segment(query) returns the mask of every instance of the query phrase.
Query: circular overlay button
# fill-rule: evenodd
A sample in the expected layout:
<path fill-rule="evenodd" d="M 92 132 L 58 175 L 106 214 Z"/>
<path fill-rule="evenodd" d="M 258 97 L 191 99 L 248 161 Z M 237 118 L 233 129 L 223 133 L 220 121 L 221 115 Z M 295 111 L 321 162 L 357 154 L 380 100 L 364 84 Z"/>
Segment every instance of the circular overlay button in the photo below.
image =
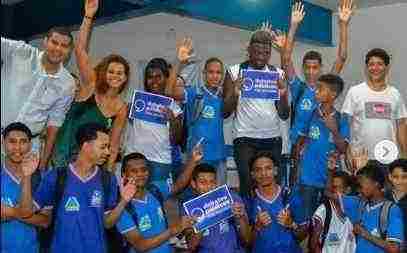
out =
<path fill-rule="evenodd" d="M 374 152 L 375 159 L 384 164 L 388 164 L 392 162 L 398 158 L 399 152 L 397 145 L 393 142 L 388 140 L 384 140 L 379 142 L 375 145 Z"/>

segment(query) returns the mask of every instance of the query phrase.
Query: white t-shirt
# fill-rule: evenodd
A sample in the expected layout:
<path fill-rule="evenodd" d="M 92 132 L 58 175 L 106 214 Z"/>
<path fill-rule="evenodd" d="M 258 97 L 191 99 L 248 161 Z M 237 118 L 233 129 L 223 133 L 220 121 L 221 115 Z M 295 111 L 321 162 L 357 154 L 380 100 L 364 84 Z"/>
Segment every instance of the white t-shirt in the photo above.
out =
<path fill-rule="evenodd" d="M 166 125 L 157 124 L 137 119 L 129 120 L 127 128 L 127 137 L 125 143 L 125 154 L 136 152 L 142 153 L 150 161 L 167 164 L 171 164 L 172 162 L 170 140 L 170 126 L 168 121 Z M 182 112 L 181 108 L 173 101 L 169 108 L 173 112 L 175 117 L 178 117 Z"/>
<path fill-rule="evenodd" d="M 240 97 L 238 103 L 235 115 L 234 122 L 235 138 L 244 137 L 263 139 L 281 136 L 280 123 L 280 119 L 273 100 L 261 99 L 248 99 Z M 240 63 L 229 67 L 229 73 L 233 81 L 238 79 L 239 73 L 239 69 Z M 282 78 L 284 74 L 283 70 L 276 68 Z M 270 71 L 266 65 L 264 71 Z"/>
<path fill-rule="evenodd" d="M 396 120 L 404 118 L 407 118 L 407 112 L 405 100 L 397 89 L 392 86 L 388 86 L 384 91 L 377 92 L 369 88 L 366 82 L 361 83 L 361 84 L 351 87 L 345 99 L 342 110 L 343 112 L 352 116 L 351 131 L 351 143 L 364 146 L 369 152 L 369 158 L 374 159 L 374 148 L 377 143 L 383 140 L 390 140 L 397 144 L 396 129 L 397 129 Z"/>
<path fill-rule="evenodd" d="M 322 253 L 354 253 L 356 249 L 356 242 L 355 237 L 353 233 L 353 225 L 348 217 L 339 217 L 336 212 L 334 207 L 332 209 L 332 213 L 331 220 L 322 251 Z M 326 210 L 325 205 L 320 205 L 315 212 L 313 217 L 321 222 L 323 228 L 326 214 Z"/>

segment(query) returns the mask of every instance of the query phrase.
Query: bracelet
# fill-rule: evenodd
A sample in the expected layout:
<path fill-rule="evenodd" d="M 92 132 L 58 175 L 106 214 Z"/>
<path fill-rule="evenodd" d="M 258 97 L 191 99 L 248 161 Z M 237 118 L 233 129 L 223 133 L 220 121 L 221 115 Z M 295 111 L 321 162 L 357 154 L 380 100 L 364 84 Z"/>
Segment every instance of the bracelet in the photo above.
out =
<path fill-rule="evenodd" d="M 92 17 L 85 15 L 84 18 L 89 20 L 93 20 L 93 17 Z"/>

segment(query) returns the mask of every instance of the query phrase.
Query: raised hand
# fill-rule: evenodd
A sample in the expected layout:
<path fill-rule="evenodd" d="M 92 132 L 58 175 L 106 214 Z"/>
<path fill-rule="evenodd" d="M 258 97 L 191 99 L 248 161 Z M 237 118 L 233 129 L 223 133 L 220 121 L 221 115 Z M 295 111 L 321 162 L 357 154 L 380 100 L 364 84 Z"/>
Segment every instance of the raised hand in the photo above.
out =
<path fill-rule="evenodd" d="M 235 202 L 234 204 L 233 202 L 232 208 L 232 212 L 234 216 L 236 219 L 240 219 L 244 217 L 246 217 L 246 213 L 244 205 L 241 203 Z"/>
<path fill-rule="evenodd" d="M 98 9 L 99 4 L 99 0 L 86 0 L 85 5 L 85 16 L 93 18 L 95 15 Z"/>
<path fill-rule="evenodd" d="M 185 230 L 185 229 L 192 228 L 195 223 L 195 219 L 193 217 L 187 216 L 182 216 L 180 221 L 174 224 L 170 225 L 170 230 L 172 235 L 177 235 Z"/>
<path fill-rule="evenodd" d="M 174 121 L 176 118 L 172 110 L 167 107 L 164 107 L 160 108 L 161 112 L 165 115 L 166 119 L 170 121 Z"/>
<path fill-rule="evenodd" d="M 348 24 L 355 9 L 355 5 L 353 4 L 353 0 L 342 0 L 342 4 L 338 7 L 338 11 L 339 21 L 343 23 Z"/>
<path fill-rule="evenodd" d="M 187 63 L 189 59 L 193 56 L 193 43 L 192 38 L 188 37 L 186 37 L 181 40 L 182 41 L 178 41 L 176 46 L 177 52 L 177 59 L 182 63 Z"/>
<path fill-rule="evenodd" d="M 277 50 L 280 51 L 284 48 L 286 41 L 287 38 L 285 33 L 281 32 L 278 31 L 273 38 L 272 42 L 272 46 Z"/>
<path fill-rule="evenodd" d="M 285 227 L 290 228 L 293 224 L 294 222 L 291 216 L 290 210 L 286 208 L 285 208 L 278 214 L 277 218 L 277 222 L 281 225 Z"/>
<path fill-rule="evenodd" d="M 350 149 L 350 163 L 352 167 L 353 171 L 354 175 L 355 174 L 368 163 L 369 155 L 368 157 L 368 152 L 367 148 L 363 147 L 359 147 L 351 146 Z"/>
<path fill-rule="evenodd" d="M 202 144 L 200 144 L 196 145 L 193 149 L 191 154 L 191 158 L 192 162 L 197 163 L 198 163 L 202 160 L 203 156 Z"/>
<path fill-rule="evenodd" d="M 255 226 L 255 228 L 257 231 L 262 229 L 270 224 L 272 220 L 269 214 L 265 211 L 263 211 L 259 210 L 259 212 L 256 217 Z"/>
<path fill-rule="evenodd" d="M 258 30 L 267 32 L 274 37 L 276 34 L 274 30 L 272 29 L 272 25 L 269 21 L 265 21 L 264 23 L 263 21 L 259 29 Z"/>
<path fill-rule="evenodd" d="M 304 4 L 300 2 L 296 2 L 293 6 L 292 8 L 291 19 L 291 24 L 297 24 L 301 23 L 305 15 L 304 6 Z"/>
<path fill-rule="evenodd" d="M 22 165 L 22 170 L 23 176 L 27 177 L 32 175 L 38 167 L 40 160 L 38 155 L 34 153 L 29 153 L 23 158 Z"/>
<path fill-rule="evenodd" d="M 123 184 L 120 188 L 120 193 L 121 197 L 126 203 L 130 202 L 137 190 L 136 184 L 135 186 L 130 180 L 128 183 L 123 186 Z"/>
<path fill-rule="evenodd" d="M 239 96 L 240 94 L 240 92 L 244 82 L 244 79 L 242 75 L 240 74 L 238 78 L 234 82 L 233 80 L 233 84 L 235 95 L 235 96 Z"/>

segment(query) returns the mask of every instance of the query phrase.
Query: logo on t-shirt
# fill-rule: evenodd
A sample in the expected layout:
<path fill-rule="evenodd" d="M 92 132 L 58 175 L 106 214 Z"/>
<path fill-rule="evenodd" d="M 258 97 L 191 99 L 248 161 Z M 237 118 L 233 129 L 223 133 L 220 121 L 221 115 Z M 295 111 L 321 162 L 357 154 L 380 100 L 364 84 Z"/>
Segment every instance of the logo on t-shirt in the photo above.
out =
<path fill-rule="evenodd" d="M 70 196 L 72 197 L 69 197 L 65 204 L 65 209 L 67 212 L 78 211 L 80 210 L 80 205 L 76 197 Z"/>
<path fill-rule="evenodd" d="M 304 98 L 301 103 L 301 107 L 300 105 L 301 110 L 308 111 L 312 109 L 312 101 L 309 99 L 308 98 Z"/>
<path fill-rule="evenodd" d="M 150 217 L 147 215 L 143 215 L 145 216 L 142 216 L 139 222 L 139 230 L 143 232 L 148 230 L 151 229 L 152 225 L 152 223 Z"/>
<path fill-rule="evenodd" d="M 365 114 L 366 118 L 373 119 L 391 119 L 391 105 L 390 103 L 380 102 L 366 102 L 365 105 Z"/>
<path fill-rule="evenodd" d="M 206 105 L 203 110 L 202 113 L 202 117 L 207 118 L 211 118 L 209 119 L 215 118 L 215 111 L 214 107 L 207 105 Z"/>
<path fill-rule="evenodd" d="M 337 233 L 330 233 L 328 236 L 327 240 L 329 245 L 336 245 L 340 243 L 340 239 Z"/>
<path fill-rule="evenodd" d="M 92 195 L 91 202 L 90 206 L 93 207 L 100 207 L 102 202 L 102 195 L 101 191 L 95 190 Z"/>
<path fill-rule="evenodd" d="M 313 139 L 319 139 L 320 135 L 320 130 L 318 126 L 311 126 L 309 132 L 309 137 Z"/>

